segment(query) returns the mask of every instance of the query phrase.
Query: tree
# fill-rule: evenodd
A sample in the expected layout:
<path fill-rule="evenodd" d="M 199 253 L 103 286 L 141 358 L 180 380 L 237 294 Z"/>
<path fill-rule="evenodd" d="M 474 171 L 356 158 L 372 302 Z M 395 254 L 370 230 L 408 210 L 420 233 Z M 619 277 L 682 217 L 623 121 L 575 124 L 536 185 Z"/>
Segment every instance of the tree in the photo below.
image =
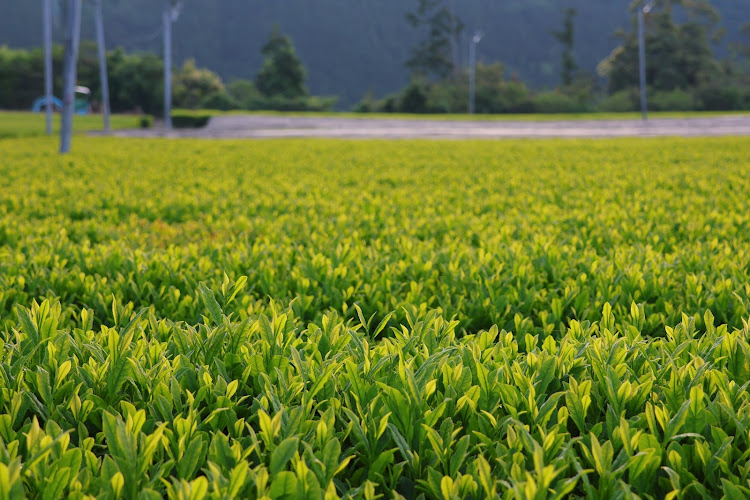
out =
<path fill-rule="evenodd" d="M 747 62 L 750 62 L 750 21 L 743 26 L 741 30 L 742 40 L 734 44 L 733 47 L 735 49 L 739 56 L 747 60 Z"/>
<path fill-rule="evenodd" d="M 654 90 L 667 92 L 692 89 L 712 79 L 722 71 L 714 57 L 711 42 L 721 37 L 721 31 L 717 29 L 718 14 L 709 3 L 703 0 L 657 0 L 652 10 L 646 17 L 647 83 Z M 624 41 L 599 65 L 600 75 L 609 77 L 609 90 L 612 94 L 638 86 L 638 44 L 635 27 L 636 22 L 634 17 L 632 32 L 619 34 Z M 676 22 L 675 9 L 677 5 L 682 10 L 684 21 L 680 25 Z M 633 9 L 641 8 L 642 2 L 633 2 Z"/>
<path fill-rule="evenodd" d="M 428 97 L 426 85 L 417 79 L 412 81 L 408 87 L 403 92 L 401 100 L 401 111 L 407 113 L 425 113 L 428 111 L 427 102 Z"/>
<path fill-rule="evenodd" d="M 219 76 L 210 70 L 197 68 L 194 60 L 188 60 L 184 64 L 181 70 L 173 75 L 172 79 L 173 83 L 173 98 L 175 106 L 186 108 L 197 108 L 205 98 L 211 95 L 224 92 L 224 86 Z"/>
<path fill-rule="evenodd" d="M 110 68 L 110 82 L 111 104 L 113 112 L 132 111 L 138 109 L 148 114 L 159 115 L 163 112 L 163 81 L 164 65 L 162 59 L 153 54 L 133 55 L 128 55 L 120 48 L 108 54 L 108 68 Z"/>
<path fill-rule="evenodd" d="M 280 97 L 288 99 L 295 99 L 308 97 L 308 90 L 305 83 L 306 71 L 297 55 L 291 39 L 287 36 L 281 34 L 277 25 L 274 29 L 269 40 L 262 49 L 262 54 L 265 59 L 263 66 L 256 78 L 256 87 L 265 97 Z"/>
<path fill-rule="evenodd" d="M 259 102 L 263 98 L 253 82 L 246 80 L 238 79 L 230 82 L 227 86 L 227 93 L 240 104 L 241 107 L 247 109 L 252 109 L 255 103 Z"/>
<path fill-rule="evenodd" d="M 573 84 L 574 75 L 578 68 L 576 63 L 574 54 L 575 34 L 575 29 L 574 22 L 577 12 L 575 8 L 567 8 L 564 12 L 564 16 L 563 29 L 558 32 L 553 32 L 554 37 L 563 45 L 563 51 L 561 65 L 561 79 L 563 86 L 568 87 Z"/>
<path fill-rule="evenodd" d="M 465 27 L 458 17 L 454 14 L 452 9 L 445 5 L 445 0 L 420 0 L 416 11 L 407 13 L 407 20 L 415 29 L 425 29 L 427 35 L 413 50 L 411 57 L 406 63 L 407 67 L 418 73 L 428 76 L 433 75 L 442 79 L 459 73 L 457 59 L 454 55 L 454 47 L 458 47 L 458 40 Z"/>

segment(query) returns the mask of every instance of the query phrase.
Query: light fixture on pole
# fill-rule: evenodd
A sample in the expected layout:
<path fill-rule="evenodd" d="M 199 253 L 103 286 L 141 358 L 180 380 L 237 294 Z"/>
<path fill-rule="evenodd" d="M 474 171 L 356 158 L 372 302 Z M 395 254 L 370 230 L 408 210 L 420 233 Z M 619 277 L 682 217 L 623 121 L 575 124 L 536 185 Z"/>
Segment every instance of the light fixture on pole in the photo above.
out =
<path fill-rule="evenodd" d="M 639 51 L 639 68 L 640 94 L 642 117 L 644 121 L 648 120 L 647 92 L 646 69 L 645 31 L 645 15 L 651 11 L 654 5 L 654 0 L 644 1 L 644 3 L 638 7 L 638 29 Z"/>
<path fill-rule="evenodd" d="M 472 39 L 470 43 L 470 81 L 469 114 L 475 114 L 476 74 L 476 46 L 482 39 L 484 35 L 481 31 L 477 31 Z"/>
<path fill-rule="evenodd" d="M 171 110 L 172 100 L 172 25 L 178 18 L 182 7 L 182 3 L 175 0 L 169 0 L 165 6 L 163 17 L 164 41 L 164 122 L 166 130 L 171 130 L 172 126 Z"/>

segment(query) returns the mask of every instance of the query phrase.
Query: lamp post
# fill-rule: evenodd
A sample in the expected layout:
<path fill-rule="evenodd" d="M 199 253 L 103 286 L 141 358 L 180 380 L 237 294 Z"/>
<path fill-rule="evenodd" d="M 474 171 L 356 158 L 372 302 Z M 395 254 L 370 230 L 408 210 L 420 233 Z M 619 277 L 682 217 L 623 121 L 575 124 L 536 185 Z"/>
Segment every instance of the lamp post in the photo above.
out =
<path fill-rule="evenodd" d="M 638 29 L 639 51 L 640 94 L 642 117 L 644 121 L 648 120 L 647 92 L 646 71 L 645 29 L 645 14 L 649 13 L 653 7 L 654 0 L 644 1 L 644 4 L 638 8 Z"/>
<path fill-rule="evenodd" d="M 174 0 L 170 0 L 165 6 L 163 14 L 164 44 L 164 123 L 167 130 L 172 130 L 171 108 L 172 104 L 172 24 L 178 19 L 181 7 L 181 3 Z"/>
<path fill-rule="evenodd" d="M 96 21 L 96 27 L 98 51 L 101 87 L 102 91 L 102 109 L 104 130 L 110 132 L 110 103 L 106 56 L 106 50 L 104 33 L 103 12 L 103 0 L 96 0 L 96 9 L 95 13 Z"/>
<path fill-rule="evenodd" d="M 77 64 L 80 35 L 82 0 L 67 0 L 66 5 L 64 76 L 63 107 L 61 125 L 61 134 L 60 153 L 64 154 L 69 152 L 71 148 L 73 119 L 75 103 L 76 69 Z"/>
<path fill-rule="evenodd" d="M 52 0 L 43 0 L 42 4 L 43 12 L 43 26 L 44 46 L 45 68 L 45 93 L 46 103 L 45 107 L 46 115 L 46 131 L 47 135 L 52 135 L 53 131 L 53 79 L 52 48 Z"/>
<path fill-rule="evenodd" d="M 470 43 L 470 85 L 469 108 L 469 114 L 475 114 L 476 68 L 476 46 L 481 41 L 484 35 L 481 31 L 477 31 L 472 39 Z"/>

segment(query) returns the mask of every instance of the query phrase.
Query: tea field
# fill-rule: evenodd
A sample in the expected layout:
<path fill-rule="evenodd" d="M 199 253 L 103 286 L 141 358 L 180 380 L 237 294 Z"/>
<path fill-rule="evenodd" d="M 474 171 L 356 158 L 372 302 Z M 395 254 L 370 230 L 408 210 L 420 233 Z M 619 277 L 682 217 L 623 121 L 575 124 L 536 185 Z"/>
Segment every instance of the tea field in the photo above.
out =
<path fill-rule="evenodd" d="M 332 140 L 200 141 L 135 140 L 77 137 L 74 154 L 61 158 L 48 138 L 0 140 L 0 498 L 214 499 L 565 498 L 749 498 L 750 486 L 750 145 L 744 138 L 508 141 L 340 141 Z"/>

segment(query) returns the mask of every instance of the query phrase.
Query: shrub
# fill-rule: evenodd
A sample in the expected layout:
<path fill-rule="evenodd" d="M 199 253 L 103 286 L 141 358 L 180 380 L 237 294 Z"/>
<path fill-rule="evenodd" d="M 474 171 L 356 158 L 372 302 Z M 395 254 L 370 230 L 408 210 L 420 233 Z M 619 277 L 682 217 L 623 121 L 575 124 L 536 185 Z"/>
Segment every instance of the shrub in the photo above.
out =
<path fill-rule="evenodd" d="M 378 111 L 379 104 L 375 96 L 373 91 L 368 91 L 359 102 L 352 107 L 352 111 L 358 113 L 369 113 Z"/>
<path fill-rule="evenodd" d="M 696 109 L 696 100 L 693 94 L 682 90 L 676 90 L 669 92 L 653 92 L 648 98 L 649 109 L 656 111 L 690 111 Z"/>
<path fill-rule="evenodd" d="M 428 113 L 427 100 L 427 89 L 424 83 L 417 81 L 412 81 L 402 94 L 400 101 L 400 111 L 407 113 Z"/>
<path fill-rule="evenodd" d="M 629 112 L 639 110 L 638 90 L 630 89 L 617 92 L 601 100 L 596 106 L 596 111 L 607 112 Z"/>
<path fill-rule="evenodd" d="M 710 111 L 727 111 L 743 109 L 744 105 L 742 91 L 737 87 L 730 84 L 723 85 L 720 83 L 713 83 L 698 88 L 696 92 L 696 99 L 701 110 Z"/>
<path fill-rule="evenodd" d="M 581 113 L 591 111 L 589 104 L 586 102 L 558 91 L 544 92 L 537 95 L 533 98 L 533 103 L 534 111 L 538 113 L 547 113 L 551 114 L 560 113 Z"/>
<path fill-rule="evenodd" d="M 193 113 L 173 113 L 172 118 L 172 125 L 176 128 L 202 128 L 207 125 L 211 118 L 211 114 Z"/>
<path fill-rule="evenodd" d="M 244 80 L 234 80 L 227 85 L 227 94 L 239 103 L 240 108 L 247 109 L 252 109 L 252 103 L 256 101 L 262 97 L 252 81 Z"/>
<path fill-rule="evenodd" d="M 225 92 L 216 92 L 207 96 L 201 101 L 200 106 L 203 109 L 217 110 L 226 111 L 240 109 L 241 107 L 239 102 Z"/>
<path fill-rule="evenodd" d="M 140 117 L 139 118 L 139 127 L 143 129 L 147 129 L 152 127 L 153 125 L 153 117 L 150 115 L 144 115 Z"/>
<path fill-rule="evenodd" d="M 173 77 L 174 91 L 174 104 L 179 107 L 186 108 L 195 108 L 200 107 L 204 99 L 216 93 L 224 92 L 224 86 L 219 76 L 210 70 L 198 68 L 193 60 L 187 60 L 180 71 L 176 72 Z"/>
<path fill-rule="evenodd" d="M 380 108 L 380 111 L 387 113 L 394 113 L 399 111 L 399 100 L 397 95 L 389 95 L 384 99 Z"/>
<path fill-rule="evenodd" d="M 466 112 L 468 106 L 469 94 L 467 86 L 448 83 L 444 83 L 436 85 L 432 85 L 429 90 L 427 105 L 431 113 L 457 113 Z"/>
<path fill-rule="evenodd" d="M 328 111 L 333 108 L 337 100 L 335 97 L 318 97 L 314 96 L 310 97 L 286 98 L 281 96 L 265 97 L 261 96 L 251 101 L 247 109 L 260 111 L 262 110 L 288 112 L 296 111 L 301 112 L 317 112 Z"/>

